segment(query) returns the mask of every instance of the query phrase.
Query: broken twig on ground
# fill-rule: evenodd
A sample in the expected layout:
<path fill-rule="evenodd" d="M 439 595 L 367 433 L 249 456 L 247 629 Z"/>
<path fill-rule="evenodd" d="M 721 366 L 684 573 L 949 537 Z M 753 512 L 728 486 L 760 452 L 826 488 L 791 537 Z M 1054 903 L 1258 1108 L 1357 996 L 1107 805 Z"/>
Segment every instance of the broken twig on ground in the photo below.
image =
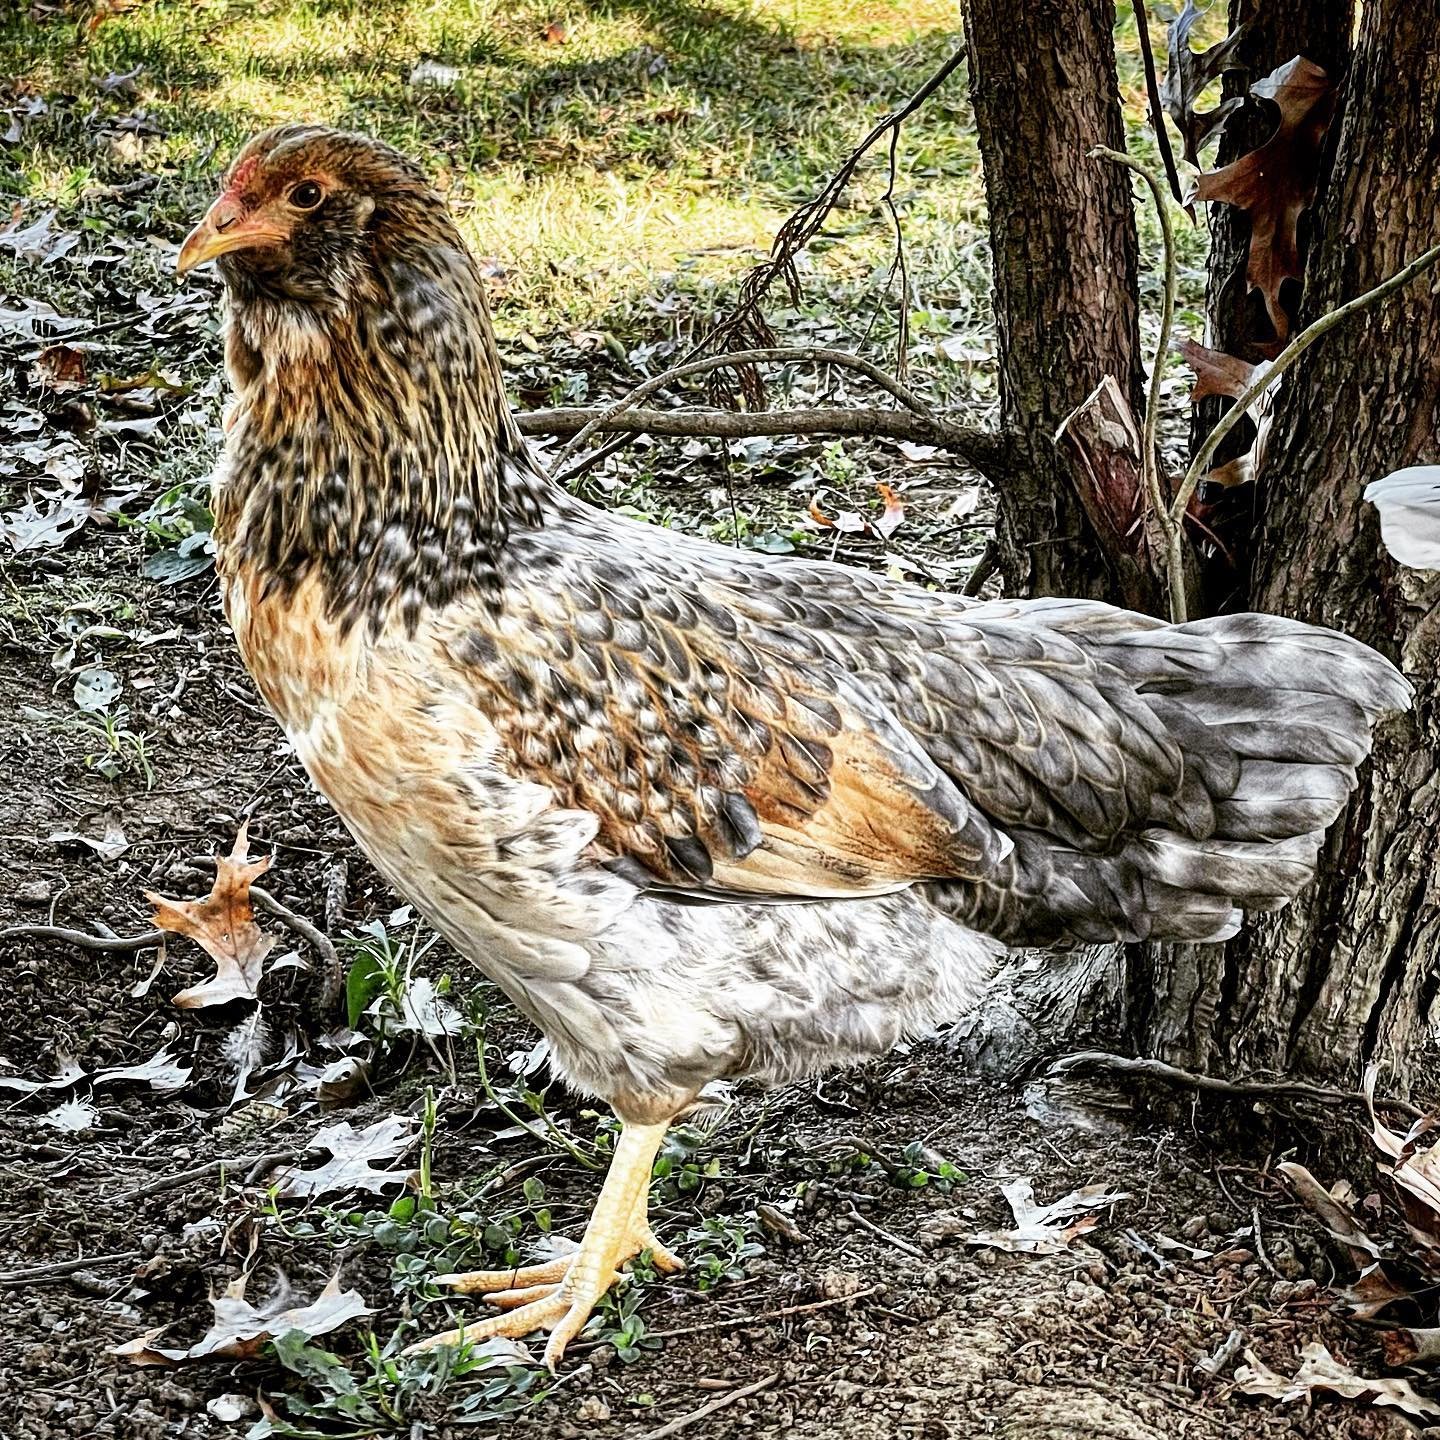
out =
<path fill-rule="evenodd" d="M 1088 1066 L 1144 1075 L 1198 1089 L 1233 1095 L 1287 1095 L 1313 1099 L 1325 1103 L 1368 1104 L 1364 1092 L 1337 1089 L 1297 1080 L 1229 1080 L 1186 1070 L 1158 1060 L 1141 1057 L 1129 1057 L 1103 1051 L 1084 1051 L 1061 1057 L 1052 1063 L 1046 1073 L 1047 1078 L 1069 1075 L 1072 1071 Z M 1376 1101 L 1416 1118 L 1425 1113 L 1420 1108 L 1403 1099 Z"/>
<path fill-rule="evenodd" d="M 706 1404 L 644 1435 L 640 1440 L 665 1440 L 680 1433 L 691 1425 L 741 1400 L 770 1388 L 779 1378 L 779 1372 L 773 1372 L 760 1380 L 740 1388 L 724 1393 Z"/>

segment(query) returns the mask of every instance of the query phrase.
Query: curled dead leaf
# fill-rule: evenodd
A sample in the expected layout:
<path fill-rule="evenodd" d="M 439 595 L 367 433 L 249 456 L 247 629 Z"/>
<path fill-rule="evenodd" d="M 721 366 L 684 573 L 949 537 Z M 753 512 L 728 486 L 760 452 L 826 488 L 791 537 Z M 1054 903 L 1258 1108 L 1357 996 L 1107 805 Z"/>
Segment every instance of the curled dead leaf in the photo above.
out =
<path fill-rule="evenodd" d="M 1242 1393 L 1273 1398 L 1284 1403 L 1312 1400 L 1316 1391 L 1323 1391 L 1382 1407 L 1395 1407 L 1407 1414 L 1419 1417 L 1440 1417 L 1440 1404 L 1419 1394 L 1408 1381 L 1395 1377 L 1374 1378 L 1359 1376 L 1332 1355 L 1322 1343 L 1314 1342 L 1302 1348 L 1300 1365 L 1293 1377 L 1287 1378 L 1270 1369 L 1249 1350 L 1245 1351 L 1245 1362 L 1235 1372 L 1237 1387 Z"/>
<path fill-rule="evenodd" d="M 1280 299 L 1282 282 L 1302 276 L 1297 229 L 1300 216 L 1313 201 L 1318 180 L 1323 139 L 1334 113 L 1336 88 L 1324 69 L 1298 56 L 1251 87 L 1252 97 L 1272 102 L 1280 114 L 1276 130 L 1267 142 L 1219 170 L 1201 173 L 1194 199 L 1228 203 L 1248 212 L 1252 224 L 1247 275 L 1248 286 L 1261 292 L 1278 343 L 1285 341 L 1291 325 Z"/>
<path fill-rule="evenodd" d="M 263 933 L 255 923 L 249 893 L 250 884 L 270 867 L 271 857 L 251 861 L 248 856 L 248 826 L 242 826 L 229 857 L 217 857 L 217 875 L 210 894 L 199 901 L 171 901 L 150 891 L 145 895 L 155 908 L 156 927 L 195 940 L 216 962 L 217 972 L 213 979 L 175 994 L 172 1002 L 182 1008 L 201 1008 L 256 997 L 265 959 L 277 940 Z"/>
<path fill-rule="evenodd" d="M 212 1298 L 213 1324 L 203 1338 L 191 1346 L 167 1347 L 157 1343 L 169 1326 L 152 1329 L 133 1340 L 114 1348 L 111 1353 L 138 1367 L 170 1366 L 207 1359 L 245 1358 L 257 1354 L 266 1341 L 295 1330 L 312 1337 L 327 1333 L 352 1320 L 375 1314 L 357 1290 L 340 1291 L 338 1274 L 309 1305 L 293 1305 L 286 1284 L 260 1309 L 243 1299 L 248 1277 L 244 1275 L 230 1285 L 222 1296 Z"/>
<path fill-rule="evenodd" d="M 88 381 L 86 357 L 83 351 L 73 346 L 57 344 L 46 347 L 39 352 L 30 375 L 31 381 L 39 388 L 59 393 L 83 389 Z"/>
<path fill-rule="evenodd" d="M 1236 357 L 1207 347 L 1190 340 L 1184 340 L 1178 346 L 1180 354 L 1196 373 L 1196 384 L 1191 396 L 1192 406 L 1211 396 L 1223 396 L 1236 399 L 1241 397 L 1254 379 L 1259 367 Z"/>
<path fill-rule="evenodd" d="M 1020 1177 L 1001 1186 L 1001 1191 L 1011 1208 L 1015 1223 L 1013 1228 L 995 1231 L 978 1231 L 966 1237 L 965 1244 L 1010 1252 L 1042 1255 L 1057 1254 L 1067 1248 L 1073 1240 L 1095 1228 L 1098 1223 L 1095 1211 L 1129 1198 L 1128 1194 L 1107 1192 L 1100 1183 L 1084 1187 L 1047 1205 L 1036 1205 L 1033 1184 L 1028 1178 Z"/>
<path fill-rule="evenodd" d="M 1243 96 L 1229 97 L 1208 113 L 1196 111 L 1195 104 L 1202 92 L 1225 72 L 1243 68 L 1235 57 L 1245 33 L 1245 26 L 1239 26 L 1218 43 L 1201 52 L 1194 51 L 1190 44 L 1191 31 L 1206 12 L 1198 9 L 1193 0 L 1186 0 L 1185 6 L 1167 30 L 1168 68 L 1161 90 L 1162 103 L 1182 136 L 1184 159 L 1197 166 L 1199 152 L 1218 134 L 1228 116 L 1245 103 Z"/>
<path fill-rule="evenodd" d="M 882 499 L 884 507 L 881 517 L 874 523 L 874 529 L 881 538 L 889 538 L 905 519 L 905 507 L 903 499 L 888 483 L 880 480 L 877 484 L 877 489 Z"/>

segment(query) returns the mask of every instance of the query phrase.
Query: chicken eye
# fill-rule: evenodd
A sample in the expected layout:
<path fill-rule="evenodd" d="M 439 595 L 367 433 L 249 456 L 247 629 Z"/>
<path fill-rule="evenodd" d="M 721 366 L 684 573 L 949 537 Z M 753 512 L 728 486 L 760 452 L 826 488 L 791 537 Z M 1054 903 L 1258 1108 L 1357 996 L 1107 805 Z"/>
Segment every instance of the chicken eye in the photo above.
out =
<path fill-rule="evenodd" d="M 290 192 L 288 197 L 291 204 L 302 210 L 314 209 L 323 200 L 323 192 L 321 188 L 316 182 L 307 180 L 296 185 Z"/>

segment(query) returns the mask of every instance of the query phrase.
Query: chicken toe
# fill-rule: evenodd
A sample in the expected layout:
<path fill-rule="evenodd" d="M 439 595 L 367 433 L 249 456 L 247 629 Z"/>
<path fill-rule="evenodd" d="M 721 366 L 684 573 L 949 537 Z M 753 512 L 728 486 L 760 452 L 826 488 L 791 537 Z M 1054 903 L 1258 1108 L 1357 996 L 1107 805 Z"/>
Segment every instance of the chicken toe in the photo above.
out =
<path fill-rule="evenodd" d="M 657 1271 L 671 1274 L 684 1268 L 680 1259 L 654 1236 L 647 1219 L 648 1185 L 655 1154 L 668 1127 L 664 1124 L 625 1127 L 621 1132 L 607 1177 L 578 1250 L 572 1255 L 532 1266 L 440 1276 L 438 1281 L 462 1293 L 479 1293 L 504 1312 L 417 1343 L 406 1352 L 415 1353 L 440 1346 L 473 1343 L 497 1336 L 517 1338 L 541 1329 L 551 1331 L 544 1359 L 553 1371 L 571 1340 L 580 1332 L 599 1300 L 619 1277 L 619 1266 L 643 1251 L 650 1251 Z"/>

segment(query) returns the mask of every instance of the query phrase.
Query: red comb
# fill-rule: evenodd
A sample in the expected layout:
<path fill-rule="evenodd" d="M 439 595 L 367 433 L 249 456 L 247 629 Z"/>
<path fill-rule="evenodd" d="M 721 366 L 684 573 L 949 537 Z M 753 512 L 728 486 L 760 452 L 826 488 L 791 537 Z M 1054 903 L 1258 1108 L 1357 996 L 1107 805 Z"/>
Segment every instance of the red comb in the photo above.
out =
<path fill-rule="evenodd" d="M 227 193 L 237 192 L 247 185 L 259 167 L 259 157 L 251 156 L 240 163 L 231 176 Z"/>

